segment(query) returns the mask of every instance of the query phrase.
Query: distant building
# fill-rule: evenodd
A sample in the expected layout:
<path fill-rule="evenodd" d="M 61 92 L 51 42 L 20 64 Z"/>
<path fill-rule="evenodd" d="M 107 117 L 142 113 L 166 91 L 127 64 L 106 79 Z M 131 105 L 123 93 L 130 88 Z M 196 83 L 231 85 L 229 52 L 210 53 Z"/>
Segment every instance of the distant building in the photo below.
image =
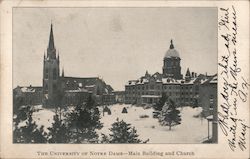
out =
<path fill-rule="evenodd" d="M 125 103 L 125 91 L 114 91 L 115 99 L 116 103 Z"/>
<path fill-rule="evenodd" d="M 217 103 L 218 105 L 217 96 L 217 86 L 218 80 L 217 76 L 215 76 L 211 78 L 210 79 L 203 82 L 201 84 L 199 91 L 199 105 L 202 106 L 203 110 L 203 114 L 204 116 L 212 119 L 212 141 L 213 143 L 218 142 L 218 128 L 217 119 L 218 121 L 217 112 Z"/>
<path fill-rule="evenodd" d="M 13 99 L 14 105 L 17 104 L 20 106 L 23 105 L 34 105 L 41 104 L 42 102 L 42 95 L 43 97 L 42 91 L 42 87 L 36 87 L 29 85 L 31 86 L 25 87 L 21 86 L 17 86 L 13 91 Z"/>

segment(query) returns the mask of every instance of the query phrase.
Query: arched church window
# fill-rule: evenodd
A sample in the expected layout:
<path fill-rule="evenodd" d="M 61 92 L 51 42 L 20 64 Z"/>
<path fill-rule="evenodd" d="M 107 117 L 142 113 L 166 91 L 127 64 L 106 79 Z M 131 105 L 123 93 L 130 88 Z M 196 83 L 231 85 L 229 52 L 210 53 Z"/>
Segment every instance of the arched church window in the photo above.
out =
<path fill-rule="evenodd" d="M 55 67 L 53 70 L 53 78 L 54 80 L 57 79 L 57 72 Z"/>
<path fill-rule="evenodd" d="M 48 69 L 47 67 L 45 70 L 45 79 L 48 79 L 48 73 L 49 75 Z"/>
<path fill-rule="evenodd" d="M 56 84 L 53 84 L 53 89 L 56 90 L 57 88 Z"/>
<path fill-rule="evenodd" d="M 44 92 L 47 93 L 48 93 L 48 85 L 46 83 L 44 87 Z"/>

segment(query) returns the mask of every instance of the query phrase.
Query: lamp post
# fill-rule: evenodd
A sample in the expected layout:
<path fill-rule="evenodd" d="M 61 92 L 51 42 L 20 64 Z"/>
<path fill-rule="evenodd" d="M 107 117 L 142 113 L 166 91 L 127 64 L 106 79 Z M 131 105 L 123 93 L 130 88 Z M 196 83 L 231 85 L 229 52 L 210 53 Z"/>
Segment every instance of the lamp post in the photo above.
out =
<path fill-rule="evenodd" d="M 209 130 L 210 132 L 209 122 L 212 122 L 213 118 L 213 115 L 211 115 L 207 117 L 206 118 L 208 122 L 208 141 L 209 139 Z"/>

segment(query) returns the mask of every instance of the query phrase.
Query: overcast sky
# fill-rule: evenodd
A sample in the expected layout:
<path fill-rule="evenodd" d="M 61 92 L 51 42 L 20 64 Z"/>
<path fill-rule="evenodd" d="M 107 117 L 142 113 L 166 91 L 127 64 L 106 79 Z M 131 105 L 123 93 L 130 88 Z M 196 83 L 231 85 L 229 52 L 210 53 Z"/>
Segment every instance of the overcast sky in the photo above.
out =
<path fill-rule="evenodd" d="M 213 74 L 217 73 L 217 8 L 13 8 L 13 83 L 14 87 L 18 85 L 23 86 L 27 85 L 42 86 L 43 55 L 48 45 L 50 26 L 51 20 L 53 24 L 55 44 L 56 48 L 60 55 L 60 68 L 64 67 L 65 72 L 65 76 L 84 77 L 94 77 L 99 76 L 116 90 L 124 90 L 124 84 L 129 80 L 136 79 L 145 74 L 146 70 L 152 74 L 156 72 L 162 73 L 163 58 L 170 45 L 170 40 L 173 39 L 174 45 L 181 58 L 182 74 L 186 72 L 187 67 L 192 71 L 199 73 L 204 73 Z"/>

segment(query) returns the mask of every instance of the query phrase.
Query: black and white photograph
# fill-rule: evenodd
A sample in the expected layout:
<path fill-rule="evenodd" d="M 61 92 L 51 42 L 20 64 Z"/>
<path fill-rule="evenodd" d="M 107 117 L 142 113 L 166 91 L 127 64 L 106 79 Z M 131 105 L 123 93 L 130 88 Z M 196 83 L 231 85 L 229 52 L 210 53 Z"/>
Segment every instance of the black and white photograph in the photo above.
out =
<path fill-rule="evenodd" d="M 165 158 L 174 159 L 186 158 L 237 159 L 249 159 L 250 102 L 249 53 L 249 28 L 250 24 L 249 13 L 250 2 L 246 0 L 233 1 L 215 0 L 183 0 L 153 1 L 135 0 L 103 1 L 75 0 L 44 0 L 40 1 L 26 0 L 1 0 L 0 5 L 0 159 L 66 158 L 121 159 L 161 159 Z"/>
<path fill-rule="evenodd" d="M 132 144 L 136 143 L 147 144 L 209 144 L 218 142 L 217 105 L 217 51 L 217 8 L 211 7 L 151 7 L 139 8 L 133 7 L 53 8 L 27 8 L 13 8 L 12 34 L 13 76 L 12 86 L 13 92 L 13 144 L 23 143 L 28 144 L 32 143 L 97 144 Z"/>

